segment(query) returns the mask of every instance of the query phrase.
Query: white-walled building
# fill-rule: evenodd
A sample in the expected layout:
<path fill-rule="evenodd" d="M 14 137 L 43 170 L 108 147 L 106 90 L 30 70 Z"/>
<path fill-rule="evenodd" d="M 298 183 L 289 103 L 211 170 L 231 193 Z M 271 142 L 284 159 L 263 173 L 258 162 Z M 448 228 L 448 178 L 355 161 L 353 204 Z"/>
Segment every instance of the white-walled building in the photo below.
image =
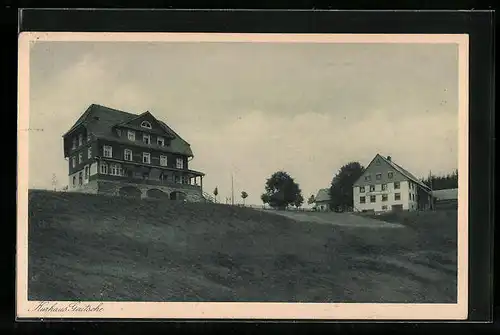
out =
<path fill-rule="evenodd" d="M 400 166 L 393 162 L 390 156 L 385 157 L 378 154 L 368 165 L 363 174 L 353 185 L 353 199 L 354 211 L 370 211 L 379 212 L 395 210 L 423 210 L 431 208 L 432 200 L 431 189 L 412 174 Z"/>
<path fill-rule="evenodd" d="M 328 211 L 330 208 L 330 196 L 329 191 L 331 191 L 327 188 L 325 188 L 319 190 L 315 198 L 315 204 L 314 208 L 319 211 Z"/>

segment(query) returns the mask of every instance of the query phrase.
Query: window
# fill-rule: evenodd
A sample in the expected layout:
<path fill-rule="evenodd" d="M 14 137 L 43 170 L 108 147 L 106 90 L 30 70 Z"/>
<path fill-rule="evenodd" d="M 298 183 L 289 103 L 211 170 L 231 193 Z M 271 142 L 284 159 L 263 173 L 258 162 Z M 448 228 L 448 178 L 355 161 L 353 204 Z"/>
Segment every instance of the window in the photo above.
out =
<path fill-rule="evenodd" d="M 148 121 L 144 121 L 141 123 L 141 127 L 145 128 L 150 129 L 152 128 L 150 123 Z"/>
<path fill-rule="evenodd" d="M 132 161 L 132 150 L 129 149 L 125 149 L 124 152 L 124 159 L 128 161 Z"/>
<path fill-rule="evenodd" d="M 79 146 L 83 145 L 83 134 L 79 134 L 78 139 L 78 144 Z"/>
<path fill-rule="evenodd" d="M 107 145 L 103 146 L 103 153 L 104 157 L 112 157 L 112 147 L 110 146 L 105 146 Z"/>
<path fill-rule="evenodd" d="M 376 191 L 375 190 L 375 185 L 370 185 L 370 192 Z"/>
<path fill-rule="evenodd" d="M 393 178 L 393 172 L 388 172 L 388 178 L 391 179 Z"/>
<path fill-rule="evenodd" d="M 401 194 L 399 193 L 395 193 L 395 200 L 400 200 L 401 198 Z"/>
<path fill-rule="evenodd" d="M 73 138 L 72 145 L 72 149 L 76 149 L 77 145 L 77 139 L 75 138 Z"/>
<path fill-rule="evenodd" d="M 362 186 L 360 188 L 360 193 L 364 193 L 365 192 L 365 188 L 366 187 Z"/>
<path fill-rule="evenodd" d="M 180 183 L 180 180 L 179 176 L 176 175 L 174 178 L 175 183 Z"/>
<path fill-rule="evenodd" d="M 160 165 L 163 166 L 167 166 L 167 156 L 162 156 L 161 154 L 160 159 Z"/>
<path fill-rule="evenodd" d="M 382 191 L 387 190 L 387 184 L 382 184 L 381 187 Z"/>
<path fill-rule="evenodd" d="M 375 195 L 371 195 L 370 198 L 370 202 L 372 203 L 376 202 L 376 196 Z"/>
<path fill-rule="evenodd" d="M 365 177 L 365 181 L 370 181 L 371 180 L 371 176 L 370 175 L 366 175 Z"/>
<path fill-rule="evenodd" d="M 150 153 L 143 153 L 143 163 L 145 163 L 150 164 Z"/>
<path fill-rule="evenodd" d="M 377 173 L 376 176 L 376 180 L 381 180 L 381 175 L 382 177 L 381 173 Z"/>
<path fill-rule="evenodd" d="M 101 162 L 100 167 L 100 173 L 103 174 L 107 174 L 108 172 L 108 167 L 106 163 Z"/>
<path fill-rule="evenodd" d="M 366 202 L 366 197 L 365 196 L 361 196 L 360 199 L 360 203 L 363 204 Z"/>
<path fill-rule="evenodd" d="M 117 129 L 117 130 L 118 137 L 121 137 L 122 131 L 121 133 L 121 129 Z"/>
<path fill-rule="evenodd" d="M 77 185 L 76 184 L 76 176 L 73 176 L 72 181 L 73 186 Z"/>
<path fill-rule="evenodd" d="M 85 169 L 85 179 L 88 179 L 89 177 L 89 166 L 86 166 Z"/>
<path fill-rule="evenodd" d="M 127 134 L 128 138 L 128 140 L 133 141 L 135 141 L 135 133 L 136 132 L 132 131 L 129 130 Z"/>
<path fill-rule="evenodd" d="M 111 164 L 110 169 L 110 175 L 119 176 L 123 175 L 122 174 L 122 170 L 121 165 L 117 164 Z"/>
<path fill-rule="evenodd" d="M 182 180 L 181 178 L 182 182 L 182 184 L 188 184 L 188 178 L 186 176 L 182 176 Z"/>
<path fill-rule="evenodd" d="M 176 168 L 181 169 L 183 169 L 183 159 L 181 158 L 177 158 L 176 161 Z"/>
<path fill-rule="evenodd" d="M 143 134 L 143 141 L 144 143 L 149 145 L 150 143 L 150 135 L 146 134 Z"/>
<path fill-rule="evenodd" d="M 165 141 L 163 137 L 158 137 L 157 139 L 157 143 L 159 146 L 163 146 L 165 145 Z"/>
<path fill-rule="evenodd" d="M 82 185 L 83 183 L 83 173 L 81 172 L 79 172 L 79 185 Z"/>
<path fill-rule="evenodd" d="M 388 199 L 388 195 L 387 194 L 383 194 L 382 197 L 382 201 L 387 201 Z"/>
<path fill-rule="evenodd" d="M 376 161 L 376 165 L 380 165 L 380 161 L 378 158 Z"/>
<path fill-rule="evenodd" d="M 394 182 L 394 189 L 400 189 L 400 182 Z"/>
<path fill-rule="evenodd" d="M 80 165 L 83 161 L 83 154 L 81 151 L 78 155 L 78 162 Z"/>
<path fill-rule="evenodd" d="M 91 159 L 92 155 L 92 149 L 90 146 L 87 151 L 87 155 L 88 159 Z"/>
<path fill-rule="evenodd" d="M 72 157 L 72 167 L 75 168 L 76 166 L 76 158 L 74 157 Z"/>

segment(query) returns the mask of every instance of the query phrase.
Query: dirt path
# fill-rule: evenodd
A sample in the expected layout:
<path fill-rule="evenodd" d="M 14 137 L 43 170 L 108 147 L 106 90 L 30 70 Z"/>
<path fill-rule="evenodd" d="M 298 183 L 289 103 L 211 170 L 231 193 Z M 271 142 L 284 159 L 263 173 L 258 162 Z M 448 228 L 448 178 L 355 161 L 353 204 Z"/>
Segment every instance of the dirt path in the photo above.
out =
<path fill-rule="evenodd" d="M 344 213 L 337 213 L 329 212 L 325 213 L 321 212 L 304 212 L 282 211 L 267 211 L 267 212 L 284 216 L 302 222 L 311 222 L 323 224 L 328 224 L 347 227 L 379 228 L 404 228 L 404 226 L 399 224 L 390 223 L 369 218 L 365 218 L 354 214 Z"/>

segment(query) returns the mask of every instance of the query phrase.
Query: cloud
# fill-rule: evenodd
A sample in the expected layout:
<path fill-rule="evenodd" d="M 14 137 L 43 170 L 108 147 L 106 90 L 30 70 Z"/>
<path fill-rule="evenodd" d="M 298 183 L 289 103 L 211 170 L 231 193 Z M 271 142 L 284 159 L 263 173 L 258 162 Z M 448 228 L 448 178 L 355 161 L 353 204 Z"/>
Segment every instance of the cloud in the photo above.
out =
<path fill-rule="evenodd" d="M 191 144 L 195 157 L 189 167 L 205 172 L 204 187 L 209 193 L 218 185 L 221 200 L 230 195 L 232 173 L 237 197 L 243 189 L 249 193 L 248 203 L 259 204 L 265 181 L 275 171 L 284 170 L 290 173 L 301 186 L 306 197 L 329 185 L 334 174 L 345 163 L 356 160 L 366 166 L 376 153 L 390 156 L 419 177 L 429 172 L 447 172 L 457 167 L 457 99 L 455 49 L 442 47 L 297 45 L 193 44 L 165 44 L 147 45 L 111 43 L 106 44 L 84 43 L 62 44 L 50 43 L 32 51 L 32 70 L 30 127 L 45 128 L 45 132 L 32 133 L 30 141 L 30 185 L 34 187 L 50 187 L 52 173 L 56 173 L 62 184 L 66 183 L 67 163 L 63 159 L 61 135 L 68 130 L 90 104 L 96 103 L 135 113 L 148 110 L 171 126 Z"/>
<path fill-rule="evenodd" d="M 219 128 L 204 132 L 190 131 L 185 132 L 192 146 L 195 156 L 192 166 L 204 171 L 207 175 L 204 184 L 209 191 L 217 186 L 222 197 L 230 195 L 231 185 L 231 173 L 235 176 L 235 185 L 237 194 L 244 190 L 249 193 L 248 203 L 259 203 L 266 179 L 275 171 L 284 170 L 290 173 L 300 185 L 305 195 L 315 194 L 319 188 L 328 187 L 333 176 L 343 164 L 353 161 L 358 161 L 366 166 L 376 153 L 392 156 L 394 160 L 400 163 L 418 176 L 426 176 L 433 161 L 442 161 L 442 155 L 456 157 L 457 128 L 456 117 L 450 116 L 444 120 L 442 116 L 421 114 L 414 117 L 402 118 L 396 122 L 381 112 L 374 111 L 367 117 L 356 123 L 340 122 L 332 116 L 311 112 L 297 115 L 289 118 L 262 111 L 250 111 L 244 116 Z M 456 162 L 451 160 L 443 163 L 442 172 L 450 171 L 456 167 Z M 429 143 L 429 146 L 422 146 L 422 142 Z"/>
<path fill-rule="evenodd" d="M 34 187 L 50 187 L 52 173 L 56 174 L 61 185 L 65 185 L 67 181 L 67 166 L 63 158 L 62 141 L 62 136 L 74 123 L 90 104 L 97 103 L 130 111 L 140 112 L 145 111 L 146 101 L 150 101 L 150 95 L 138 85 L 134 83 L 121 83 L 113 72 L 107 71 L 109 67 L 109 62 L 89 54 L 84 54 L 73 66 L 69 66 L 55 76 L 46 78 L 43 84 L 31 85 L 30 92 L 30 127 L 44 129 L 43 132 L 30 132 L 30 166 L 35 167 L 30 169 L 30 184 Z"/>

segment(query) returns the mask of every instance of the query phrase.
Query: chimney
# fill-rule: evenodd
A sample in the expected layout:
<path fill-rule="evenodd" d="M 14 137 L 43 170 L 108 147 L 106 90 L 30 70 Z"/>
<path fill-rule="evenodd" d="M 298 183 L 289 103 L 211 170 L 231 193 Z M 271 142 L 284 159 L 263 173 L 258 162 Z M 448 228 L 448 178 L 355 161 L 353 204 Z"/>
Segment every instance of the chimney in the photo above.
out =
<path fill-rule="evenodd" d="M 391 161 L 391 156 L 387 156 L 387 160 L 390 161 Z"/>

